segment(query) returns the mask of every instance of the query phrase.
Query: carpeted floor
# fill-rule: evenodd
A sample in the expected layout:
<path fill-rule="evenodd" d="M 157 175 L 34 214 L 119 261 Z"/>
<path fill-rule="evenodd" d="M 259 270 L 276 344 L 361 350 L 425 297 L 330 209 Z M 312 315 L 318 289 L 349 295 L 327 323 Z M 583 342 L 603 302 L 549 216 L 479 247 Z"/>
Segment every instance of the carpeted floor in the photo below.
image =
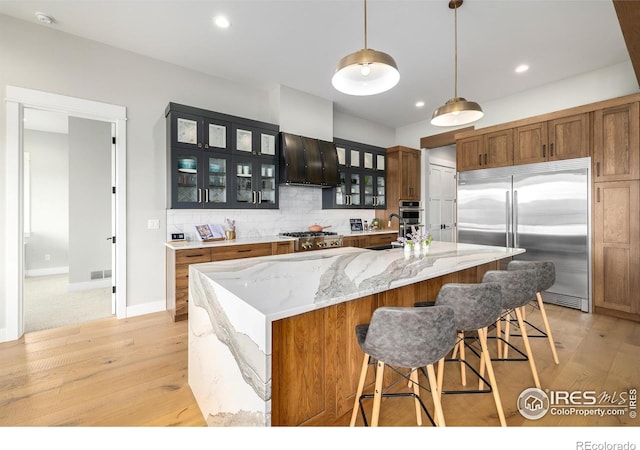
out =
<path fill-rule="evenodd" d="M 111 287 L 88 290 L 67 292 L 68 274 L 37 277 L 26 277 L 24 283 L 24 304 L 25 332 L 29 332 L 82 323 L 110 317 L 111 313 Z"/>

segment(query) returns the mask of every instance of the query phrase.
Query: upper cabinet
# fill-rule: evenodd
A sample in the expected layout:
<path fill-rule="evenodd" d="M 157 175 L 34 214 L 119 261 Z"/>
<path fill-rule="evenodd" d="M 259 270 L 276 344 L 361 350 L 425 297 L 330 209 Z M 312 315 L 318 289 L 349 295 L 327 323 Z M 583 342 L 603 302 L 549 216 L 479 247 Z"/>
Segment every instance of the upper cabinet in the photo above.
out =
<path fill-rule="evenodd" d="M 508 129 L 500 131 L 478 135 L 458 140 L 456 144 L 457 156 L 457 170 L 460 172 L 485 168 L 508 166 L 513 164 L 513 129 Z"/>
<path fill-rule="evenodd" d="M 337 150 L 339 174 L 340 179 L 337 187 L 323 190 L 323 209 L 385 209 L 387 204 L 386 179 L 387 168 L 386 157 L 386 150 L 382 148 L 337 138 L 333 139 Z"/>
<path fill-rule="evenodd" d="M 575 115 L 515 128 L 513 164 L 525 164 L 589 156 L 589 113 Z"/>
<path fill-rule="evenodd" d="M 261 208 L 274 209 L 278 207 L 277 187 L 278 173 L 279 143 L 278 138 L 279 126 L 177 104 L 170 103 L 165 111 L 167 123 L 167 144 L 169 196 L 170 209 L 183 208 Z"/>
<path fill-rule="evenodd" d="M 638 101 L 627 104 L 594 111 L 593 177 L 594 182 L 633 180 L 640 178 L 640 156 L 638 151 L 639 145 L 639 136 L 640 118 Z"/>
<path fill-rule="evenodd" d="M 397 146 L 387 149 L 388 183 L 388 200 L 392 209 L 397 210 L 398 205 L 400 200 L 420 200 L 421 168 L 421 154 L 420 150 L 402 146 Z"/>

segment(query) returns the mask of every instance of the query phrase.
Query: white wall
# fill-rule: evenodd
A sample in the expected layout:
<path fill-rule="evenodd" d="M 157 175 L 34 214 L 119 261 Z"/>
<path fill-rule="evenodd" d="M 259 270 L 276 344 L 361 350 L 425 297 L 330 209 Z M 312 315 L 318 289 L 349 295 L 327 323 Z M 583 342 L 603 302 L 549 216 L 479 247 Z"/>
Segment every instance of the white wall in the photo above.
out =
<path fill-rule="evenodd" d="M 68 214 L 68 136 L 64 134 L 29 130 L 24 131 L 24 150 L 30 154 L 30 185 L 31 225 L 30 236 L 26 239 L 25 254 L 25 270 L 27 275 L 45 274 L 53 271 L 62 273 L 68 270 L 68 247 L 69 243 Z M 50 260 L 44 259 L 47 254 Z"/>
<path fill-rule="evenodd" d="M 370 122 L 360 118 L 340 112 L 334 110 L 334 123 L 333 125 L 334 137 L 356 142 L 387 148 L 391 147 L 395 145 L 395 129 L 382 125 L 372 127 Z"/>
<path fill-rule="evenodd" d="M 477 129 L 573 107 L 640 92 L 637 81 L 630 61 L 613 66 L 604 68 L 514 95 L 491 101 L 481 103 L 485 116 L 480 120 L 472 125 Z M 421 137 L 429 136 L 451 130 L 452 128 L 433 127 L 427 120 L 396 129 L 396 140 L 398 145 L 403 145 L 415 148 L 419 148 Z"/>

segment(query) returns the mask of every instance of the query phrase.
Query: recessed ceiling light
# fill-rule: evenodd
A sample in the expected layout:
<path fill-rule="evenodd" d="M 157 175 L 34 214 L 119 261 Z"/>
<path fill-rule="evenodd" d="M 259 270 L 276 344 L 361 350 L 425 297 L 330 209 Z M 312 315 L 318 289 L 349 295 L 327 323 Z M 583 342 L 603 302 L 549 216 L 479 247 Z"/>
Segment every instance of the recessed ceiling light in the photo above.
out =
<path fill-rule="evenodd" d="M 415 106 L 418 108 L 424 107 L 425 103 L 424 101 L 419 101 L 415 103 Z"/>
<path fill-rule="evenodd" d="M 229 19 L 224 16 L 220 15 L 218 15 L 214 17 L 213 21 L 218 27 L 223 28 L 229 28 L 231 24 L 229 20 Z"/>
<path fill-rule="evenodd" d="M 529 70 L 529 66 L 526 64 L 522 64 L 518 66 L 517 66 L 515 70 L 516 73 L 523 73 Z"/>
<path fill-rule="evenodd" d="M 50 16 L 44 13 L 40 12 L 36 12 L 35 14 L 37 19 L 42 23 L 47 24 L 52 24 L 55 20 Z"/>

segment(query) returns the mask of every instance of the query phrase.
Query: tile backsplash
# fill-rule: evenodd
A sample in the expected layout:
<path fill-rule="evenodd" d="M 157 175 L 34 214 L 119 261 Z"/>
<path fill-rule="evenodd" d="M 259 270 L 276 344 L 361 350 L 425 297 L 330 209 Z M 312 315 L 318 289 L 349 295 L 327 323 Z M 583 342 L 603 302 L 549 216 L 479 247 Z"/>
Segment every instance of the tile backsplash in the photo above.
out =
<path fill-rule="evenodd" d="M 249 238 L 273 236 L 283 232 L 306 231 L 310 225 L 317 224 L 324 226 L 332 226 L 327 230 L 343 234 L 350 234 L 349 218 L 358 218 L 370 222 L 375 216 L 375 210 L 322 210 L 322 189 L 314 187 L 288 186 L 279 186 L 279 201 L 280 209 L 275 210 L 257 209 L 226 209 L 222 210 L 192 209 L 187 210 L 179 209 L 167 209 L 167 233 L 184 232 L 187 239 L 196 240 L 195 224 L 224 224 L 226 218 L 236 220 L 236 232 L 237 238 Z"/>

